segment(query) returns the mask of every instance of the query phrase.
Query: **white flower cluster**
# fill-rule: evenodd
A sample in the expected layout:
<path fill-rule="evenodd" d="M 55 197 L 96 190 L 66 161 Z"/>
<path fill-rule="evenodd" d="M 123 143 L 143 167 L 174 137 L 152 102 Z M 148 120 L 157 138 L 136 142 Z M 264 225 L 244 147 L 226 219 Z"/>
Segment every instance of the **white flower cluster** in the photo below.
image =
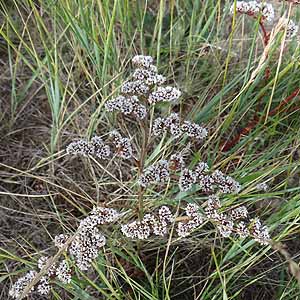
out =
<path fill-rule="evenodd" d="M 63 283 L 66 284 L 71 282 L 71 271 L 66 261 L 62 260 L 58 266 L 55 264 L 51 266 L 46 275 L 42 276 L 38 283 L 36 287 L 34 286 L 30 289 L 29 294 L 36 290 L 37 294 L 44 296 L 49 294 L 51 287 L 50 280 L 55 277 Z M 25 289 L 32 281 L 38 273 L 34 270 L 30 270 L 26 275 L 22 277 L 17 280 L 9 291 L 9 295 L 14 298 L 19 299 Z M 38 269 L 41 270 L 45 265 L 47 263 L 48 257 L 42 256 L 38 261 Z"/>
<path fill-rule="evenodd" d="M 57 277 L 62 283 L 67 284 L 71 282 L 71 271 L 66 260 L 62 260 L 56 270 L 56 275 Z"/>
<path fill-rule="evenodd" d="M 79 269 L 84 270 L 88 270 L 92 262 L 98 255 L 100 250 L 106 243 L 106 239 L 97 227 L 100 225 L 112 223 L 118 219 L 120 215 L 116 210 L 102 207 L 98 207 L 93 209 L 89 216 L 81 221 L 76 235 L 69 248 L 69 253 L 75 258 L 75 263 Z"/>
<path fill-rule="evenodd" d="M 232 232 L 233 232 L 234 226 L 234 220 L 236 220 L 240 219 L 238 212 L 237 213 L 233 212 L 232 215 L 233 215 L 235 219 L 231 219 L 231 213 L 227 214 L 223 213 L 225 212 L 220 212 L 219 209 L 221 208 L 221 204 L 219 199 L 217 195 L 214 195 L 210 196 L 207 202 L 207 206 L 205 209 L 205 214 L 208 219 L 216 223 L 217 224 L 217 228 L 222 236 L 225 237 L 229 237 Z M 242 211 L 247 208 L 241 208 Z M 247 216 L 247 209 L 246 211 L 246 218 Z M 244 215 L 240 216 L 243 217 Z"/>
<path fill-rule="evenodd" d="M 153 58 L 150 56 L 141 55 L 137 55 L 133 57 L 132 60 L 133 65 L 137 66 L 138 67 L 147 69 L 150 68 L 153 63 Z"/>
<path fill-rule="evenodd" d="M 268 244 L 270 240 L 270 236 L 267 227 L 262 225 L 260 220 L 257 218 L 249 220 L 251 225 L 249 229 L 254 238 L 254 240 L 263 245 L 268 245 Z"/>
<path fill-rule="evenodd" d="M 152 214 L 146 214 L 141 221 L 134 221 L 130 223 L 122 225 L 121 230 L 124 235 L 129 238 L 135 239 L 139 239 L 143 240 L 149 238 L 152 233 L 158 236 L 163 236 L 167 234 L 168 224 L 173 223 L 174 218 L 170 210 L 167 206 L 163 206 L 159 208 L 157 216 Z"/>
<path fill-rule="evenodd" d="M 133 74 L 133 78 L 138 81 L 143 81 L 148 85 L 150 86 L 155 85 L 162 85 L 166 80 L 166 78 L 164 76 L 157 73 L 157 69 L 156 66 L 152 65 L 150 65 L 149 68 L 145 69 L 146 68 L 139 68 L 135 70 Z"/>
<path fill-rule="evenodd" d="M 295 24 L 296 23 L 292 20 L 288 20 L 287 27 L 287 32 L 286 34 L 287 38 L 292 38 L 296 36 L 299 30 L 299 26 Z"/>
<path fill-rule="evenodd" d="M 191 189 L 194 183 L 195 184 L 197 180 L 196 174 L 193 171 L 188 169 L 189 168 L 186 168 L 182 170 L 179 180 L 179 186 L 181 191 L 187 191 Z"/>
<path fill-rule="evenodd" d="M 40 295 L 44 296 L 49 294 L 50 292 L 51 287 L 50 286 L 50 281 L 48 277 L 46 276 L 42 276 L 37 287 L 37 293 Z"/>
<path fill-rule="evenodd" d="M 57 248 L 62 248 L 66 242 L 68 240 L 69 236 L 64 234 L 58 234 L 60 235 L 56 235 L 54 239 L 54 243 Z"/>
<path fill-rule="evenodd" d="M 265 192 L 267 191 L 269 187 L 268 187 L 267 183 L 264 182 L 262 183 L 257 184 L 255 188 L 256 188 L 257 191 L 261 191 Z"/>
<path fill-rule="evenodd" d="M 114 99 L 108 100 L 105 104 L 105 106 L 106 110 L 110 112 L 119 111 L 124 114 L 127 115 L 131 114 L 139 119 L 143 119 L 145 118 L 147 114 L 147 110 L 145 106 L 141 104 L 140 103 L 137 96 L 133 96 L 125 97 L 121 95 Z"/>
<path fill-rule="evenodd" d="M 237 233 L 242 239 L 251 235 L 254 239 L 256 241 L 263 245 L 268 245 L 270 238 L 269 233 L 267 227 L 262 225 L 259 219 L 257 218 L 246 221 L 249 218 L 247 209 L 243 206 L 230 210 L 228 213 L 220 212 L 221 205 L 218 197 L 214 195 L 209 198 L 205 211 L 206 217 L 216 223 L 220 233 L 222 236 L 227 237 L 233 232 Z"/>
<path fill-rule="evenodd" d="M 169 165 L 167 160 L 161 160 L 156 163 L 152 165 L 145 169 L 143 173 L 140 177 L 138 181 L 139 185 L 143 187 L 147 187 L 149 184 L 154 183 L 163 183 L 169 180 L 170 176 L 169 171 Z"/>
<path fill-rule="evenodd" d="M 172 154 L 168 162 L 168 166 L 169 170 L 173 171 L 182 170 L 180 169 L 184 168 L 185 164 L 183 156 L 181 153 L 174 153 L 176 154 Z"/>
<path fill-rule="evenodd" d="M 236 10 L 238 13 L 245 14 L 258 18 L 261 14 L 262 19 L 268 21 L 266 22 L 270 22 L 273 21 L 274 17 L 274 10 L 272 5 L 267 3 L 263 3 L 256 1 L 237 1 L 236 4 Z M 230 11 L 233 15 L 235 6 L 234 2 L 231 6 Z"/>
<path fill-rule="evenodd" d="M 153 126 L 153 130 L 152 131 L 154 136 L 158 136 L 162 134 L 163 132 L 170 131 L 171 135 L 177 138 L 184 134 L 197 140 L 201 140 L 205 138 L 206 138 L 208 133 L 206 129 L 195 123 L 188 121 L 184 121 L 182 125 L 180 122 L 179 114 L 173 113 L 170 116 L 163 118 L 160 117 L 154 120 Z"/>
<path fill-rule="evenodd" d="M 92 260 L 98 256 L 100 249 L 105 245 L 106 241 L 105 237 L 96 226 L 115 222 L 121 215 L 114 209 L 101 207 L 95 207 L 88 216 L 81 221 L 75 236 L 67 250 L 71 256 L 73 256 L 75 264 L 79 269 L 86 270 L 90 267 Z M 48 269 L 46 275 L 42 276 L 37 285 L 36 290 L 39 295 L 45 295 L 49 294 L 51 287 L 51 279 L 56 278 L 63 283 L 67 284 L 71 282 L 71 268 L 66 260 L 62 260 L 58 263 L 53 263 Z M 32 270 L 16 281 L 9 292 L 10 296 L 17 299 L 20 297 L 24 290 L 37 274 L 37 271 Z M 60 234 L 55 237 L 54 242 L 56 247 L 60 248 L 64 246 L 69 236 L 64 234 Z M 43 256 L 39 258 L 37 266 L 40 271 L 47 263 L 49 257 Z M 30 292 L 34 291 L 36 287 L 32 287 Z"/>
<path fill-rule="evenodd" d="M 128 81 L 123 84 L 121 88 L 121 92 L 125 94 L 136 95 L 146 95 L 148 94 L 150 90 L 149 86 L 145 84 L 142 80 L 137 80 L 135 81 Z"/>
<path fill-rule="evenodd" d="M 110 133 L 110 137 L 112 138 L 114 146 L 115 146 L 116 150 L 115 152 L 117 156 L 118 156 L 124 159 L 130 159 L 133 155 L 133 151 L 131 143 L 129 139 L 125 137 L 122 137 L 120 133 L 117 131 L 115 130 Z"/>
<path fill-rule="evenodd" d="M 222 173 L 221 171 L 217 170 L 211 174 L 211 177 L 213 181 L 213 185 L 217 186 L 220 192 L 225 194 L 232 193 L 237 193 L 240 191 L 240 187 L 241 188 L 239 183 L 231 177 Z M 200 184 L 201 186 L 201 182 L 200 180 Z"/>
<path fill-rule="evenodd" d="M 168 116 L 169 117 L 163 118 L 159 117 L 155 119 L 153 125 L 152 132 L 154 136 L 158 136 L 165 132 L 169 130 L 172 136 L 177 137 L 179 137 L 182 133 L 180 129 L 180 119 L 178 114 L 177 113 L 173 113 Z"/>
<path fill-rule="evenodd" d="M 178 222 L 177 229 L 176 229 L 178 236 L 183 237 L 185 237 L 191 234 L 191 232 L 201 225 L 203 222 L 203 217 L 201 213 L 199 211 L 199 206 L 196 204 L 190 204 L 190 203 L 186 206 L 185 211 L 187 216 L 190 217 L 188 221 L 184 222 Z"/>
<path fill-rule="evenodd" d="M 152 92 L 149 96 L 148 101 L 150 104 L 154 104 L 158 102 L 174 102 L 178 100 L 181 95 L 181 92 L 177 89 L 173 87 L 169 86 L 165 86 L 167 87 L 158 87 L 157 90 Z"/>
<path fill-rule="evenodd" d="M 189 121 L 184 121 L 181 127 L 182 132 L 187 134 L 190 137 L 194 138 L 198 140 L 202 140 L 202 139 L 206 138 L 208 133 L 206 129 L 195 123 L 193 123 Z"/>
<path fill-rule="evenodd" d="M 241 187 L 239 183 L 231 177 L 223 174 L 221 171 L 217 170 L 212 173 L 213 174 L 208 174 L 209 169 L 207 164 L 203 162 L 199 162 L 201 163 L 197 164 L 194 170 L 184 169 L 183 170 L 179 179 L 179 187 L 181 191 L 187 191 L 191 189 L 194 184 L 198 184 L 204 192 L 209 193 L 218 191 L 225 194 L 232 193 L 238 193 Z"/>
<path fill-rule="evenodd" d="M 22 277 L 17 280 L 13 285 L 9 291 L 9 296 L 10 296 L 16 299 L 19 299 L 23 292 L 25 288 L 29 285 L 36 275 L 38 273 L 35 271 L 31 270 Z M 34 287 L 33 286 L 30 290 L 30 292 L 34 291 Z"/>
<path fill-rule="evenodd" d="M 170 87 L 160 87 L 166 80 L 165 77 L 158 73 L 157 67 L 153 63 L 153 58 L 149 56 L 139 55 L 133 57 L 132 62 L 136 68 L 134 71 L 131 79 L 123 83 L 121 90 L 122 95 L 107 101 L 105 105 L 106 110 L 110 112 L 118 111 L 126 115 L 132 115 L 140 119 L 144 119 L 147 114 L 147 109 L 144 105 L 140 103 L 138 96 L 143 96 L 144 99 L 147 99 L 150 104 L 160 101 L 172 101 L 177 99 L 181 93 L 177 89 Z M 152 90 L 155 86 L 159 87 L 154 91 Z"/>
<path fill-rule="evenodd" d="M 80 139 L 82 140 L 75 141 L 69 144 L 66 149 L 67 153 L 72 155 L 77 154 L 85 156 L 95 156 L 101 159 L 107 159 L 109 158 L 111 154 L 111 150 L 109 146 L 105 144 L 101 138 L 97 136 L 94 136 L 91 140 L 90 142 Z"/>

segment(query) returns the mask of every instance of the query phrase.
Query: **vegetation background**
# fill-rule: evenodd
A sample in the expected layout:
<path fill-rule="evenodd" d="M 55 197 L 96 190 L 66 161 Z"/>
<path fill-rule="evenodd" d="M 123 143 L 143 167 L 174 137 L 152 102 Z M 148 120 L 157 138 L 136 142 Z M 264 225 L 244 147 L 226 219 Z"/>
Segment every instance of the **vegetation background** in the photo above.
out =
<path fill-rule="evenodd" d="M 243 184 L 243 190 L 235 203 L 246 205 L 268 225 L 276 247 L 262 247 L 251 241 L 240 242 L 234 239 L 221 239 L 212 226 L 208 231 L 198 230 L 190 238 L 182 240 L 152 240 L 141 245 L 138 253 L 135 242 L 112 239 L 91 273 L 53 292 L 52 299 L 244 299 L 300 299 L 300 271 L 298 266 L 300 253 L 299 134 L 300 114 L 299 95 L 271 116 L 270 111 L 275 108 L 300 85 L 298 40 L 286 41 L 279 34 L 269 51 L 266 65 L 258 65 L 264 49 L 258 22 L 246 16 L 231 16 L 228 11 L 232 1 L 211 0 L 193 1 L 65 0 L 0 0 L 0 202 L 1 210 L 0 269 L 0 299 L 7 299 L 9 288 L 16 278 L 35 264 L 39 254 L 53 249 L 52 240 L 56 234 L 74 229 L 79 220 L 98 202 L 117 207 L 120 199 L 127 200 L 125 208 L 131 208 L 137 198 L 135 194 L 124 193 L 123 188 L 130 190 L 130 166 L 114 164 L 109 174 L 87 160 L 71 159 L 65 155 L 65 146 L 75 138 L 105 133 L 114 126 L 115 120 L 104 112 L 103 105 L 118 89 L 128 74 L 130 59 L 136 54 L 153 55 L 160 72 L 166 75 L 170 84 L 174 83 L 183 91 L 182 101 L 174 108 L 198 123 L 204 123 L 209 130 L 209 138 L 199 151 L 211 164 L 225 171 Z M 300 6 L 291 6 L 285 2 L 273 1 L 278 17 L 286 10 L 299 24 Z M 255 117 L 260 120 L 227 151 L 221 151 L 223 142 L 231 141 L 241 129 L 248 128 Z M 265 180 L 270 188 L 265 192 L 258 192 L 254 187 Z M 159 198 L 151 202 L 151 208 L 161 204 L 164 200 Z M 271 74 L 269 79 L 265 79 L 265 70 L 268 64 Z M 176 206 L 181 199 L 172 199 L 167 203 Z M 254 80 L 250 80 L 254 70 L 258 70 Z M 184 201 L 197 201 L 197 198 L 189 198 Z"/>

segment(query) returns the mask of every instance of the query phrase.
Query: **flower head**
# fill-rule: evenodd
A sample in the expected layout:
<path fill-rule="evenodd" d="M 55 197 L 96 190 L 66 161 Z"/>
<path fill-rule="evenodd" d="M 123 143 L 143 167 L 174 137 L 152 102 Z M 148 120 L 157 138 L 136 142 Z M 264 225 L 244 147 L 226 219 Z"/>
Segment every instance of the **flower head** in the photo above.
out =
<path fill-rule="evenodd" d="M 9 296 L 10 296 L 16 299 L 20 298 L 22 294 L 25 289 L 31 282 L 35 277 L 37 274 L 37 272 L 32 270 L 31 270 L 22 277 L 17 280 L 13 285 L 9 291 Z M 30 292 L 34 291 L 34 287 L 33 286 L 30 290 Z"/>
<path fill-rule="evenodd" d="M 154 104 L 158 102 L 175 102 L 181 96 L 181 92 L 177 89 L 173 87 L 169 86 L 165 87 L 158 87 L 156 91 L 152 92 L 149 96 L 148 100 L 150 104 Z"/>

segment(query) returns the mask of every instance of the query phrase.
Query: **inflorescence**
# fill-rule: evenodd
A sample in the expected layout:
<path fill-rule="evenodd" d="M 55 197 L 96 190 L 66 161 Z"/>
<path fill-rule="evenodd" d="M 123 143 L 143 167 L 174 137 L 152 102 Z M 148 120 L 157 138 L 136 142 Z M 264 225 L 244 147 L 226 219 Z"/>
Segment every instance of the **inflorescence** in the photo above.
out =
<path fill-rule="evenodd" d="M 137 55 L 132 59 L 132 63 L 136 68 L 133 73 L 130 80 L 126 81 L 121 87 L 121 95 L 109 100 L 105 104 L 105 109 L 109 112 L 119 112 L 125 115 L 131 115 L 139 119 L 144 119 L 147 115 L 148 107 L 146 106 L 160 102 L 174 102 L 178 100 L 181 95 L 180 91 L 174 87 L 168 86 L 160 86 L 165 83 L 166 79 L 163 75 L 159 74 L 157 68 L 153 63 L 153 58 L 149 56 Z"/>
<path fill-rule="evenodd" d="M 68 154 L 72 155 L 95 156 L 103 160 L 108 159 L 114 154 L 119 157 L 124 159 L 128 159 L 132 157 L 133 151 L 131 143 L 129 139 L 125 137 L 122 137 L 118 131 L 114 130 L 108 136 L 112 139 L 106 143 L 103 142 L 102 138 L 95 136 L 91 139 L 91 142 L 86 142 L 88 141 L 82 139 L 71 143 L 67 146 L 66 150 Z"/>
<path fill-rule="evenodd" d="M 237 234 L 239 237 L 244 238 L 251 236 L 258 242 L 263 245 L 268 245 L 270 241 L 270 237 L 266 226 L 263 226 L 258 218 L 250 219 L 246 207 L 243 206 L 232 209 L 227 212 L 222 211 L 222 205 L 217 195 L 210 195 L 203 212 L 200 211 L 200 207 L 196 204 L 188 204 L 185 209 L 187 220 L 184 222 L 179 222 L 177 226 L 177 232 L 180 237 L 185 237 L 191 234 L 191 232 L 198 228 L 205 220 L 209 220 L 216 225 L 219 232 L 223 237 L 228 237 L 232 234 Z"/>
<path fill-rule="evenodd" d="M 208 133 L 206 129 L 195 123 L 189 121 L 185 121 L 181 122 L 178 114 L 172 113 L 169 117 L 163 118 L 160 117 L 154 120 L 152 132 L 154 136 L 158 136 L 165 132 L 170 132 L 170 134 L 176 138 L 180 137 L 184 134 L 196 140 L 202 140 L 206 138 Z"/>
<path fill-rule="evenodd" d="M 206 193 L 214 193 L 218 192 L 226 194 L 231 193 L 238 193 L 241 187 L 239 183 L 231 177 L 222 173 L 221 171 L 217 170 L 208 174 L 208 167 L 206 163 L 200 162 L 194 170 L 184 169 L 181 174 L 179 181 L 179 186 L 181 191 L 187 191 L 191 189 L 194 184 L 198 184 L 201 190 Z"/>
<path fill-rule="evenodd" d="M 128 224 L 122 225 L 121 230 L 124 235 L 129 238 L 138 239 L 144 240 L 149 238 L 151 234 L 157 235 L 159 236 L 163 236 L 167 234 L 167 225 L 173 222 L 174 218 L 169 208 L 165 206 L 159 208 L 157 215 L 150 214 L 146 214 L 141 221 L 134 221 Z"/>
<path fill-rule="evenodd" d="M 235 7 L 237 12 L 242 14 L 246 14 L 253 17 L 258 18 L 261 16 L 262 19 L 268 21 L 266 22 L 270 22 L 273 21 L 274 17 L 274 10 L 272 5 L 267 3 L 263 3 L 256 1 L 236 1 L 236 7 L 234 3 L 233 3 L 230 9 L 230 11 L 233 15 L 235 9 Z"/>
<path fill-rule="evenodd" d="M 189 235 L 206 221 L 214 222 L 223 238 L 235 233 L 244 238 L 251 236 L 258 242 L 262 244 L 268 244 L 270 238 L 267 228 L 263 226 L 258 218 L 249 218 L 247 209 L 243 206 L 225 211 L 221 204 L 217 194 L 238 193 L 241 188 L 240 184 L 230 176 L 223 174 L 220 170 L 211 171 L 207 163 L 201 161 L 192 169 L 186 167 L 182 151 L 170 155 L 169 160 L 161 159 L 144 169 L 143 163 L 136 160 L 142 168 L 138 180 L 140 196 L 144 193 L 150 184 L 174 183 L 178 185 L 180 191 L 188 191 L 196 184 L 203 193 L 210 194 L 204 210 L 196 204 L 188 204 L 185 209 L 185 216 L 176 218 L 169 207 L 163 205 L 153 213 L 142 214 L 138 220 L 121 225 L 121 232 L 128 238 L 145 240 L 153 235 L 162 237 L 172 232 L 169 227 L 178 222 L 176 229 L 178 236 L 182 238 Z M 48 295 L 55 279 L 64 284 L 70 284 L 75 267 L 83 271 L 88 270 L 106 244 L 106 237 L 98 227 L 114 223 L 124 215 L 111 208 L 96 207 L 80 223 L 74 235 L 59 234 L 54 239 L 54 244 L 63 254 L 68 254 L 67 259 L 42 256 L 38 261 L 37 266 L 42 273 L 38 283 L 30 289 L 30 292 L 36 292 L 40 295 Z M 153 64 L 153 59 L 149 56 L 137 55 L 132 60 L 135 70 L 131 79 L 123 84 L 121 88 L 121 95 L 107 101 L 104 108 L 110 112 L 117 112 L 143 120 L 149 115 L 148 110 L 150 106 L 162 101 L 173 103 L 177 101 L 182 94 L 178 89 L 168 86 L 161 86 L 167 79 L 158 73 L 157 69 Z M 137 151 L 129 138 L 122 136 L 116 129 L 107 135 L 106 141 L 95 135 L 89 142 L 82 139 L 69 144 L 66 150 L 68 154 L 88 156 L 94 156 L 104 160 L 114 156 L 124 159 L 132 159 Z M 179 114 L 171 113 L 168 117 L 155 119 L 151 131 L 153 136 L 158 136 L 166 132 L 175 137 L 187 136 L 192 141 L 201 141 L 207 137 L 208 131 L 199 125 L 190 121 L 180 120 Z M 28 285 L 35 279 L 38 274 L 36 270 L 30 270 L 26 275 L 16 281 L 8 295 L 19 299 Z M 272 16 L 269 5 L 261 6 L 256 14 L 261 13 L 263 18 L 268 19 Z M 240 2 L 237 6 L 239 11 L 250 14 L 245 8 Z"/>
<path fill-rule="evenodd" d="M 271 22 L 274 20 L 275 16 L 274 9 L 272 5 L 272 4 L 255 1 L 236 1 L 238 2 L 232 4 L 230 8 L 230 13 L 234 15 L 235 8 L 237 13 L 244 14 L 256 18 L 262 17 L 261 18 L 262 23 L 264 21 Z M 288 38 L 292 38 L 296 36 L 299 30 L 299 26 L 295 24 L 294 20 L 290 20 L 286 19 L 286 33 L 287 31 L 286 37 Z"/>
<path fill-rule="evenodd" d="M 72 265 L 77 267 L 81 270 L 88 270 L 91 266 L 92 261 L 98 256 L 101 249 L 106 243 L 106 237 L 99 231 L 98 226 L 101 225 L 113 223 L 119 219 L 120 215 L 116 210 L 109 208 L 95 207 L 88 216 L 81 221 L 77 230 L 70 243 L 71 244 L 66 244 L 70 237 L 68 235 L 60 234 L 54 238 L 54 245 L 60 249 L 64 247 L 72 259 Z M 46 272 L 46 275 L 43 275 L 37 284 L 30 289 L 30 293 L 35 291 L 40 295 L 48 295 L 51 289 L 51 284 L 55 278 L 65 284 L 71 283 L 72 268 L 71 270 L 71 261 L 61 260 L 59 263 L 55 262 L 50 266 Z M 14 298 L 20 298 L 24 290 L 32 281 L 38 273 L 34 270 L 30 270 L 26 275 L 18 279 L 12 287 L 9 293 L 10 296 Z M 47 264 L 49 257 L 41 256 L 37 264 L 39 271 Z"/>

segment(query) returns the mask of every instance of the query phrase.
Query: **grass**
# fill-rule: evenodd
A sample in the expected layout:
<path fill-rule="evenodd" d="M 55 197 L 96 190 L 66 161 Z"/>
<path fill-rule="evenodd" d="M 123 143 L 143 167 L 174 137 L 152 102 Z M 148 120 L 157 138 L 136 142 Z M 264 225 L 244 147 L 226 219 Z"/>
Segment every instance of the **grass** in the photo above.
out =
<path fill-rule="evenodd" d="M 209 128 L 209 139 L 194 151 L 193 162 L 203 159 L 216 168 L 220 168 L 235 177 L 244 186 L 241 194 L 223 199 L 226 205 L 245 204 L 253 214 L 258 214 L 270 229 L 276 247 L 262 247 L 250 240 L 222 239 L 211 226 L 198 230 L 188 239 L 171 238 L 162 240 L 153 239 L 136 247 L 136 243 L 122 237 L 115 227 L 105 233 L 111 236 L 104 251 L 94 263 L 92 272 L 85 274 L 81 272 L 71 284 L 52 291 L 53 299 L 238 299 L 300 299 L 299 276 L 299 233 L 300 229 L 299 166 L 299 95 L 273 115 L 268 114 L 299 86 L 299 45 L 296 40 L 286 42 L 282 33 L 276 36 L 264 64 L 260 65 L 263 49 L 259 22 L 241 15 L 228 16 L 230 1 L 125 1 L 75 0 L 0 1 L 0 59 L 1 69 L 0 80 L 1 158 L 0 162 L 1 226 L 1 299 L 6 299 L 9 286 L 26 270 L 33 267 L 39 255 L 47 250 L 55 252 L 51 242 L 56 233 L 74 231 L 79 219 L 88 213 L 93 205 L 101 203 L 125 210 L 135 207 L 138 197 L 129 165 L 110 162 L 109 168 L 104 169 L 98 162 L 87 159 L 71 159 L 64 154 L 65 146 L 75 138 L 102 134 L 113 128 L 120 120 L 104 112 L 103 105 L 107 99 L 116 94 L 122 82 L 128 76 L 129 62 L 135 53 L 153 55 L 160 71 L 183 91 L 182 101 L 174 109 Z M 161 204 L 168 204 L 176 209 L 182 202 L 203 202 L 203 195 L 195 193 L 180 193 L 172 188 L 159 192 L 152 190 L 145 195 L 145 209 L 150 210 Z M 147 165 L 175 149 L 173 141 L 164 140 L 145 161 Z M 233 139 L 256 115 L 260 121 L 227 151 L 221 151 L 223 144 Z M 255 185 L 266 180 L 271 188 L 266 192 L 256 192 Z M 135 139 L 140 134 L 131 122 L 126 129 Z M 299 7 L 295 6 L 290 10 L 294 19 L 299 21 Z M 290 8 L 288 4 L 276 4 L 276 11 L 281 12 Z M 265 80 L 265 71 L 269 66 L 271 73 L 270 78 Z M 161 105 L 162 114 L 170 109 Z"/>

